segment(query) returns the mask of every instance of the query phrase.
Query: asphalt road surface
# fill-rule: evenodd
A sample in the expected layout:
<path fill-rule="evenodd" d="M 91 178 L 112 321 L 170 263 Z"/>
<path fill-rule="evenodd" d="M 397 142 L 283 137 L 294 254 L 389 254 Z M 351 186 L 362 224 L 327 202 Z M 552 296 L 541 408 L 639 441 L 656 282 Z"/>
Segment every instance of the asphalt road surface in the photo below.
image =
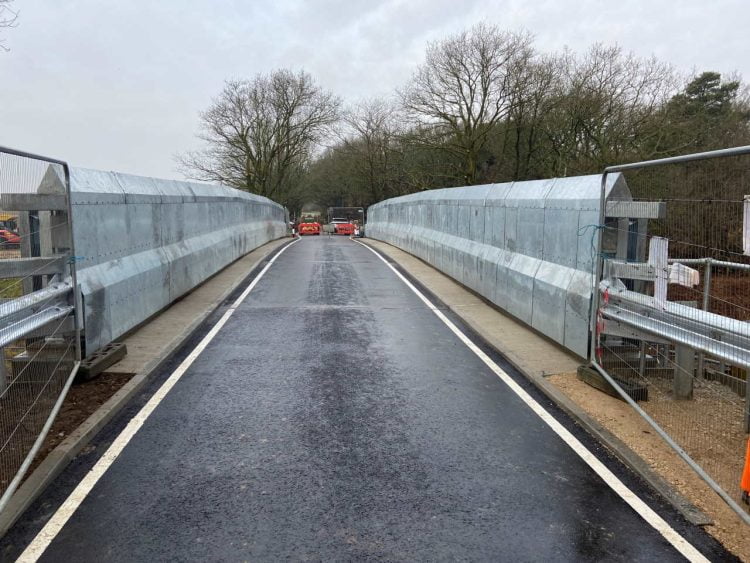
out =
<path fill-rule="evenodd" d="M 681 555 L 610 487 L 445 326 L 441 320 L 371 251 L 346 237 L 305 237 L 281 255 L 209 345 L 176 384 L 54 538 L 41 558 L 45 561 L 280 560 L 614 560 L 682 560 Z M 11 560 L 20 554 L 139 407 L 135 404 L 103 430 L 87 454 L 77 459 L 2 541 L 3 560 Z M 690 525 L 529 386 L 519 374 L 511 375 L 697 549 L 714 561 L 729 557 L 705 532 Z M 152 392 L 169 374 L 167 370 L 152 386 Z"/>

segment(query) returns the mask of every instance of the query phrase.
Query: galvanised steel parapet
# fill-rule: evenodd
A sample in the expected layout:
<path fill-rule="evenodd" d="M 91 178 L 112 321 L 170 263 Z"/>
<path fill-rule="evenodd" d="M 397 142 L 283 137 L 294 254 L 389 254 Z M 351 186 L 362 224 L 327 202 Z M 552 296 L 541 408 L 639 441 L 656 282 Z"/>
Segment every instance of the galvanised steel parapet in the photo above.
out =
<path fill-rule="evenodd" d="M 592 274 L 596 260 L 595 235 L 599 219 L 601 175 L 587 176 L 430 190 L 390 199 L 371 206 L 367 213 L 366 236 L 393 244 L 421 258 L 583 358 L 588 355 L 589 319 L 594 280 Z M 613 173 L 608 180 L 607 199 L 630 201 L 631 195 L 623 177 Z"/>
<path fill-rule="evenodd" d="M 174 181 L 71 167 L 71 198 L 78 277 L 82 298 L 86 354 L 90 354 L 138 325 L 238 258 L 267 242 L 286 235 L 285 208 L 266 198 L 219 185 Z"/>

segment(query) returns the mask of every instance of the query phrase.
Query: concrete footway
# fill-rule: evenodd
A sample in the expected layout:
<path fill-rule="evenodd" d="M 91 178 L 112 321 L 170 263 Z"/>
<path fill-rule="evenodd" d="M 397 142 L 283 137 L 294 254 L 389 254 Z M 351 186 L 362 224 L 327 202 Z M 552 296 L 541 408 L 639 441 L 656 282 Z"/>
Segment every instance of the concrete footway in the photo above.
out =
<path fill-rule="evenodd" d="M 372 252 L 348 238 L 312 237 L 297 242 L 280 256 L 222 329 L 174 387 L 53 540 L 41 559 L 87 561 L 342 559 L 432 560 L 439 559 L 501 560 L 681 560 L 679 553 L 632 509 L 435 316 Z M 63 492 L 89 470 L 85 462 L 74 464 L 3 540 L 3 557 L 13 559 L 32 540 L 64 496 Z M 681 520 L 553 407 L 552 412 L 603 458 L 604 462 L 709 559 L 728 556 L 705 533 Z M 113 423 L 101 433 L 99 451 L 114 439 L 123 423 Z"/>

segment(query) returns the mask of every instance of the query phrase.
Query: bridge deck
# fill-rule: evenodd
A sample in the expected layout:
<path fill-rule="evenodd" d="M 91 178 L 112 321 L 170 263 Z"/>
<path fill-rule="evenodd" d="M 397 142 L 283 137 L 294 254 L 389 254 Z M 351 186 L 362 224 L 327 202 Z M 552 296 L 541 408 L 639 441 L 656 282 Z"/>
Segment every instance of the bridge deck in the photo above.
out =
<path fill-rule="evenodd" d="M 578 560 L 582 559 L 677 560 L 681 555 L 631 508 L 531 410 L 372 252 L 347 238 L 306 237 L 285 250 L 213 340 L 161 402 L 51 542 L 42 560 L 98 561 L 328 559 L 381 558 L 392 560 L 476 559 L 508 560 Z M 5 558 L 20 554 L 95 460 L 76 462 L 3 541 Z M 557 410 L 550 411 L 690 542 L 710 558 L 726 556 L 708 536 L 649 495 L 635 477 L 609 457 Z M 126 422 L 120 419 L 103 431 L 95 451 L 102 452 Z M 518 374 L 510 373 L 527 391 L 545 403 Z"/>

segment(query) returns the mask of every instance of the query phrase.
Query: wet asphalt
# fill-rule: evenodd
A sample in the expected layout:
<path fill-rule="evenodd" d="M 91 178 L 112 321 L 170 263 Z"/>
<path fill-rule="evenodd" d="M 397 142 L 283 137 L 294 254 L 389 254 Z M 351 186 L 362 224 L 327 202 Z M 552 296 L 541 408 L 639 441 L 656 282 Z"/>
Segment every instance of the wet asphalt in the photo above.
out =
<path fill-rule="evenodd" d="M 584 560 L 661 561 L 681 560 L 679 554 L 614 492 L 488 369 L 373 253 L 346 237 L 305 237 L 282 254 L 215 338 L 150 417 L 45 552 L 42 561 L 77 561 L 408 560 L 579 561 Z M 12 560 L 31 539 L 146 398 L 145 394 L 97 438 L 9 533 L 0 545 L 3 560 Z M 714 561 L 730 557 L 699 528 L 691 526 L 551 405 L 554 416 L 586 442 L 608 465 L 691 542 Z"/>

